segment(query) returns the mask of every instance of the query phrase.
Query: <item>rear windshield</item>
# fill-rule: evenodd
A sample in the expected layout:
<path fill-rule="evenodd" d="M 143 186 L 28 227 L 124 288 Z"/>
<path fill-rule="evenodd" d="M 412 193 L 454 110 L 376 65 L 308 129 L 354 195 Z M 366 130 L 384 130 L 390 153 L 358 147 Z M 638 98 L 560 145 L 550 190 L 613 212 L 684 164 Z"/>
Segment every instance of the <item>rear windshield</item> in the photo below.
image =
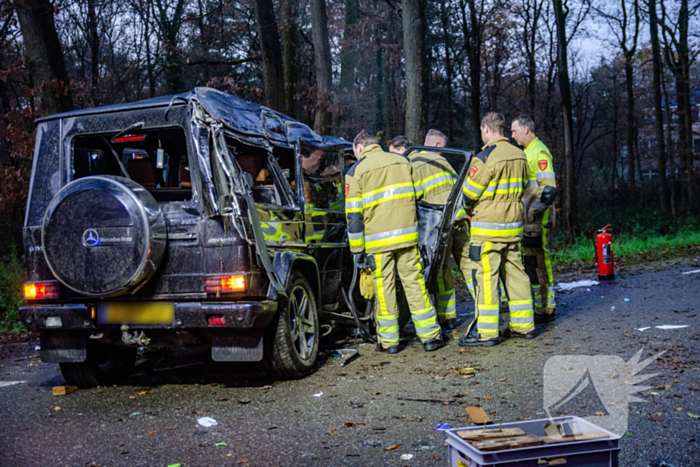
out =
<path fill-rule="evenodd" d="M 192 186 L 185 134 L 182 128 L 170 128 L 166 129 L 142 130 L 121 134 L 78 136 L 73 141 L 73 180 L 89 176 L 103 175 L 125 176 L 124 171 L 134 181 L 146 188 L 158 202 L 183 201 L 192 199 Z"/>

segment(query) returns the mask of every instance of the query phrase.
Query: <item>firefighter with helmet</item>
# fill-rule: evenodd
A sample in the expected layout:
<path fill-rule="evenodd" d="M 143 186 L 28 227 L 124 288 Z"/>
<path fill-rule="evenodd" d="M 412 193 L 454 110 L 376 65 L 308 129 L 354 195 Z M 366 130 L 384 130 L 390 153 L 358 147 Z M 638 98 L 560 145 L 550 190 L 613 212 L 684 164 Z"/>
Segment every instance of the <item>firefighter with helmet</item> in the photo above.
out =
<path fill-rule="evenodd" d="M 399 352 L 399 320 L 395 281 L 396 271 L 400 276 L 417 335 L 422 342 L 425 351 L 434 351 L 443 345 L 435 310 L 428 295 L 424 280 L 418 247 L 418 227 L 416 211 L 416 189 L 413 170 L 408 160 L 400 155 L 384 152 L 373 135 L 364 130 L 354 138 L 353 151 L 357 161 L 347 172 L 345 189 L 349 244 L 357 264 L 367 262 L 372 270 L 377 304 L 376 320 L 378 340 L 382 351 L 393 354 Z"/>

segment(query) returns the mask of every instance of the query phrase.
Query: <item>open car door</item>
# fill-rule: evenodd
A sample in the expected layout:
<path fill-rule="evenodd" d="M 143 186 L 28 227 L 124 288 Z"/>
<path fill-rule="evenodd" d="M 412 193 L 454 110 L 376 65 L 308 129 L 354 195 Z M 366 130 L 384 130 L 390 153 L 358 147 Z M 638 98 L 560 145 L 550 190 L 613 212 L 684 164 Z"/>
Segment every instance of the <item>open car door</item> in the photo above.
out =
<path fill-rule="evenodd" d="M 417 209 L 419 228 L 419 248 L 423 262 L 424 276 L 429 293 L 433 295 L 437 294 L 437 278 L 441 265 L 445 260 L 449 260 L 449 253 L 447 247 L 455 218 L 462 207 L 462 187 L 469 169 L 472 155 L 470 152 L 457 149 L 416 146 L 412 146 L 403 154 L 407 155 L 417 151 L 422 151 L 436 153 L 445 158 L 453 168 L 457 175 L 456 180 L 447 202 L 444 206 L 431 204 L 422 200 L 417 203 Z"/>

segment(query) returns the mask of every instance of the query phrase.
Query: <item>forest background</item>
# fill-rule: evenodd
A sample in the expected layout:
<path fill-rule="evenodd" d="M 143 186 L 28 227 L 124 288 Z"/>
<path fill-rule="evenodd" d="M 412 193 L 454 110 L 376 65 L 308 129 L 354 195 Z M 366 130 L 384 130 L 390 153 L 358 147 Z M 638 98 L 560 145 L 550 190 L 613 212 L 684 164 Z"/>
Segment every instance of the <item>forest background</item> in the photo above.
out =
<path fill-rule="evenodd" d="M 490 109 L 503 113 L 509 121 L 523 112 L 535 118 L 537 134 L 553 152 L 558 188 L 558 225 L 553 238 L 559 261 L 588 261 L 592 255 L 591 234 L 605 224 L 613 224 L 632 252 L 671 252 L 699 243 L 700 71 L 697 60 L 700 49 L 700 1 L 676 0 L 224 0 L 0 0 L 0 186 L 0 331 L 12 323 L 22 283 L 21 231 L 30 176 L 36 118 L 62 111 L 134 101 L 186 91 L 196 86 L 210 86 L 285 113 L 312 126 L 319 133 L 351 138 L 364 127 L 384 142 L 401 133 L 420 144 L 428 128 L 437 128 L 449 136 L 448 146 L 479 151 L 479 118 Z"/>

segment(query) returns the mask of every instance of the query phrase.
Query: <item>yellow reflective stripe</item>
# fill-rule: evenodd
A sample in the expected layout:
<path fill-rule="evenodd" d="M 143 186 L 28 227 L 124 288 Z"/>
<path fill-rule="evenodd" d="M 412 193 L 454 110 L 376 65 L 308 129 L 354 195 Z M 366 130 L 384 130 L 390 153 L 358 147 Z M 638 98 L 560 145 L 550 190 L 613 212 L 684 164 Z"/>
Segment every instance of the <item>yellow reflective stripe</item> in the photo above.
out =
<path fill-rule="evenodd" d="M 502 237 L 517 236 L 523 234 L 523 228 L 507 230 L 479 229 L 471 228 L 471 234 L 473 236 Z"/>
<path fill-rule="evenodd" d="M 451 186 L 455 184 L 454 183 L 448 180 L 444 180 L 446 181 L 441 181 L 436 183 L 432 185 L 426 189 L 425 190 L 426 193 L 440 186 L 448 184 Z"/>
<path fill-rule="evenodd" d="M 499 316 L 478 315 L 478 321 L 482 323 L 498 323 L 499 321 Z"/>
<path fill-rule="evenodd" d="M 414 246 L 414 250 L 416 255 L 416 265 L 418 269 L 419 273 L 418 277 L 418 281 L 420 284 L 424 302 L 427 308 L 433 308 L 429 300 L 425 284 L 422 273 L 422 266 L 420 260 L 420 254 L 418 248 Z M 417 239 L 417 234 L 416 237 Z"/>
<path fill-rule="evenodd" d="M 363 237 L 359 239 L 354 239 L 350 238 L 349 241 L 350 248 L 351 247 L 360 247 L 364 248 L 364 237 Z"/>
<path fill-rule="evenodd" d="M 402 183 L 388 186 L 380 188 L 371 192 L 363 193 L 362 197 L 363 199 L 370 196 L 380 193 L 380 192 L 403 187 L 410 186 L 414 186 L 413 182 L 405 182 L 407 183 Z"/>
<path fill-rule="evenodd" d="M 374 248 L 378 247 L 406 242 L 419 239 L 417 231 L 415 233 L 379 240 L 367 242 L 366 244 L 366 248 Z"/>
<path fill-rule="evenodd" d="M 513 301 L 509 301 L 508 304 L 511 305 L 524 305 L 529 304 L 533 301 L 528 299 L 528 300 Z"/>
<path fill-rule="evenodd" d="M 488 259 L 487 252 L 491 250 L 492 244 L 491 242 L 485 242 L 484 246 L 482 251 L 481 258 L 483 264 L 484 286 L 484 300 L 485 304 L 492 304 L 491 279 L 491 268 L 490 263 Z"/>
<path fill-rule="evenodd" d="M 479 185 L 470 178 L 467 178 L 466 181 L 471 185 L 478 189 L 483 190 L 487 187 L 485 186 Z"/>
<path fill-rule="evenodd" d="M 385 294 L 383 284 L 383 279 L 381 271 L 382 267 L 382 253 L 374 255 L 376 264 L 375 278 L 376 282 L 377 291 L 377 295 L 380 307 L 380 315 L 387 316 L 389 315 L 386 304 L 385 298 Z"/>

